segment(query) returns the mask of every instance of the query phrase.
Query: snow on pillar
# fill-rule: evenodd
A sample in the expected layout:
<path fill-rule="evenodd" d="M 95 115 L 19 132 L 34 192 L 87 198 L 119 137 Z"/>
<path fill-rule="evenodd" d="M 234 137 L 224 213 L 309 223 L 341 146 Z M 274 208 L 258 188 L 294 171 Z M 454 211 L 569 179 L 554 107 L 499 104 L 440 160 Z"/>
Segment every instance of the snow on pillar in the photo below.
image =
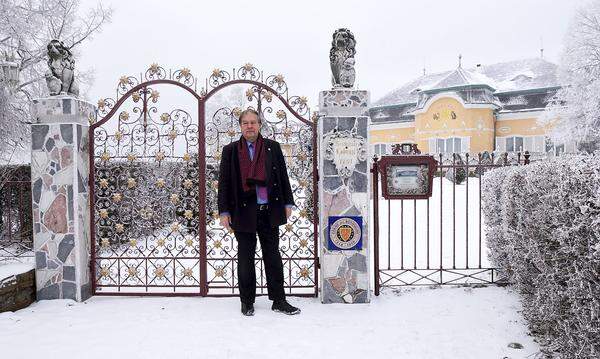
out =
<path fill-rule="evenodd" d="M 89 118 L 95 114 L 95 108 L 92 104 L 70 96 L 63 95 L 34 100 L 32 107 L 34 122 L 32 126 L 31 175 L 32 186 L 33 228 L 34 247 L 36 262 L 36 283 L 37 299 L 70 299 L 82 301 L 90 296 L 91 288 L 89 266 L 90 240 L 89 198 L 88 187 L 89 159 L 88 136 Z"/>

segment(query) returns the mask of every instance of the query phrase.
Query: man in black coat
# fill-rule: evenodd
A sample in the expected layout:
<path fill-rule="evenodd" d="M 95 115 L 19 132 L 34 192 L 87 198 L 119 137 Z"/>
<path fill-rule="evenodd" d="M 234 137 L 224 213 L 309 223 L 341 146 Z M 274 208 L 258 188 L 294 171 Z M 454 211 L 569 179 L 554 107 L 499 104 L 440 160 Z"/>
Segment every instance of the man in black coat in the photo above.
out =
<path fill-rule="evenodd" d="M 251 108 L 242 112 L 239 119 L 242 135 L 240 139 L 223 147 L 219 173 L 218 206 L 221 226 L 232 229 L 238 242 L 238 277 L 242 314 L 249 316 L 253 315 L 256 292 L 255 260 L 256 236 L 259 238 L 265 267 L 269 300 L 273 300 L 272 310 L 292 315 L 300 313 L 299 309 L 289 304 L 285 299 L 283 265 L 279 250 L 279 226 L 286 223 L 291 213 L 294 202 L 283 154 L 279 143 L 262 137 L 260 133 L 261 120 L 259 114 Z"/>

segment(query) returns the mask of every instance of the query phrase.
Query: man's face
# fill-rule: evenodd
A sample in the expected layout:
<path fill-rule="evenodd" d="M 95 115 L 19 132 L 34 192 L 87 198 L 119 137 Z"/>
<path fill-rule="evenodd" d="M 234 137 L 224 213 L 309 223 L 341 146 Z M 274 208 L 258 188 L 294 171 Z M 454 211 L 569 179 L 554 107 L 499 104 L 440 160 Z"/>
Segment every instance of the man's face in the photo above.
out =
<path fill-rule="evenodd" d="M 257 138 L 259 133 L 260 127 L 260 122 L 257 116 L 253 113 L 249 113 L 244 115 L 240 122 L 241 131 L 243 136 L 247 141 L 254 142 Z"/>

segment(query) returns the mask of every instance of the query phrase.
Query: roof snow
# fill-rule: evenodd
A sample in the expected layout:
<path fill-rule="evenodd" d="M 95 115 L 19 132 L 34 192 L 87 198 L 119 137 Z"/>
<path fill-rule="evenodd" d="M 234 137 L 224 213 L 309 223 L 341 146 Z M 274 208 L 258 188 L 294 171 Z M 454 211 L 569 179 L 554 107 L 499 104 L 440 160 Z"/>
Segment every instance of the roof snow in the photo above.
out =
<path fill-rule="evenodd" d="M 392 91 L 373 104 L 377 106 L 395 105 L 409 103 L 417 103 L 419 91 L 449 88 L 470 85 L 487 85 L 499 92 L 503 92 L 560 86 L 557 77 L 557 65 L 540 58 L 532 58 L 476 67 L 471 69 L 464 69 L 460 67 L 452 71 L 441 72 L 422 76 Z"/>
<path fill-rule="evenodd" d="M 473 85 L 490 85 L 495 82 L 483 74 L 471 71 L 459 67 L 453 71 L 445 77 L 430 88 L 431 89 L 437 89 L 450 88 L 462 86 Z"/>
<path fill-rule="evenodd" d="M 445 72 L 424 75 L 394 90 L 376 102 L 375 105 L 379 106 L 392 105 L 417 102 L 419 92 L 430 88 L 439 81 L 450 73 L 452 71 L 447 71 Z"/>

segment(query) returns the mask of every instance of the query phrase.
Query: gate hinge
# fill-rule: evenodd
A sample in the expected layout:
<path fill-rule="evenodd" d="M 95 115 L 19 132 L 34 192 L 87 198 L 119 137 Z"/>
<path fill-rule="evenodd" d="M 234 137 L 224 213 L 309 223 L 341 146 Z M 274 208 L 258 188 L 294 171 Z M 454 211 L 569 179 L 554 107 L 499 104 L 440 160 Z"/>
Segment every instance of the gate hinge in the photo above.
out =
<path fill-rule="evenodd" d="M 318 257 L 316 257 L 316 268 L 319 269 L 321 268 L 320 263 L 320 258 Z"/>

